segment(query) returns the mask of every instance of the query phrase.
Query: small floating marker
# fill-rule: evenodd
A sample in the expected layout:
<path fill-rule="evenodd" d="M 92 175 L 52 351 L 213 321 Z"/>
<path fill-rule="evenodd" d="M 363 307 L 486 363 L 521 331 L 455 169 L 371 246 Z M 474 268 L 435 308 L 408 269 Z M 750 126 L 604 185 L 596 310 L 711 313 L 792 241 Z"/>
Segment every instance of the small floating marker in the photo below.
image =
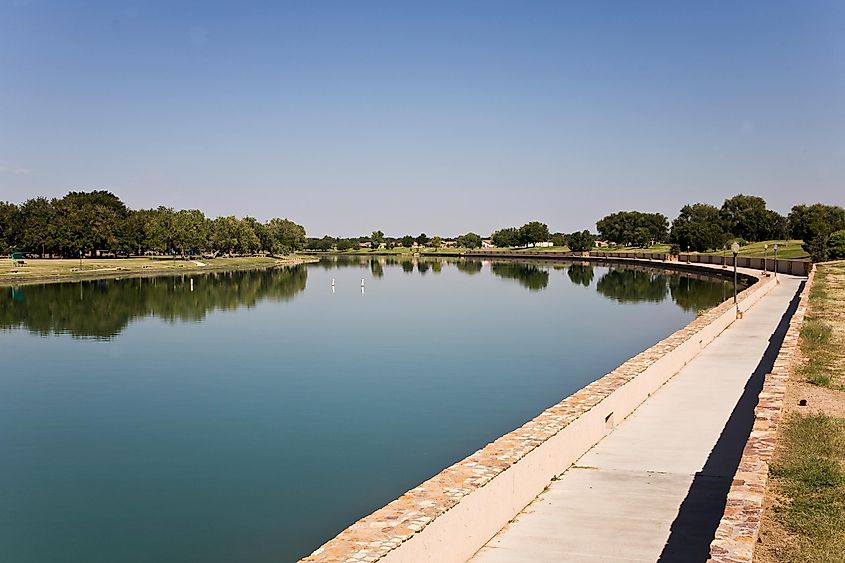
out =
<path fill-rule="evenodd" d="M 331 282 L 331 286 L 334 287 L 335 285 L 335 278 L 332 278 Z"/>
<path fill-rule="evenodd" d="M 194 282 L 193 278 L 190 278 L 190 291 L 193 292 L 194 290 Z"/>
<path fill-rule="evenodd" d="M 363 277 L 361 280 L 361 287 L 363 288 L 365 284 L 365 281 Z"/>

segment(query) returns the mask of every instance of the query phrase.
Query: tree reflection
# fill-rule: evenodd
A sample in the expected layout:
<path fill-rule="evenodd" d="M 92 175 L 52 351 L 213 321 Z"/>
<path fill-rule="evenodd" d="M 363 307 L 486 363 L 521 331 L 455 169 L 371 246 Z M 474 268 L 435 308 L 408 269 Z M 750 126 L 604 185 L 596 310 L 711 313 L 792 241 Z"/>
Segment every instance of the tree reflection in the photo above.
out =
<path fill-rule="evenodd" d="M 0 302 L 0 329 L 22 328 L 41 335 L 68 333 L 76 337 L 106 339 L 116 337 L 134 318 L 154 316 L 172 322 L 202 320 L 211 310 L 232 310 L 241 307 L 251 307 L 263 300 L 288 301 L 306 288 L 307 270 L 303 265 L 290 268 L 203 274 L 194 276 L 176 276 L 87 281 L 76 283 L 50 284 L 25 287 L 23 299 L 5 299 Z"/>
<path fill-rule="evenodd" d="M 586 287 L 588 288 L 594 278 L 594 270 L 591 265 L 577 264 L 573 264 L 567 269 L 567 274 L 572 283 Z"/>
<path fill-rule="evenodd" d="M 519 282 L 522 286 L 532 291 L 539 291 L 547 288 L 549 277 L 549 272 L 535 265 L 518 263 L 497 262 L 491 264 L 491 270 L 493 274 L 506 279 L 514 279 Z"/>
<path fill-rule="evenodd" d="M 700 311 L 714 306 L 722 302 L 726 297 L 726 281 L 704 280 L 687 277 L 675 276 L 670 279 L 669 286 L 673 301 L 685 310 L 690 311 Z M 732 285 L 729 293 L 732 297 Z"/>
<path fill-rule="evenodd" d="M 475 260 L 458 260 L 455 264 L 458 271 L 468 274 L 472 275 L 481 272 L 483 266 L 482 262 Z"/>
<path fill-rule="evenodd" d="M 662 272 L 654 271 L 614 268 L 605 273 L 597 282 L 596 288 L 599 293 L 609 298 L 622 303 L 633 303 L 645 301 L 654 302 L 661 302 L 668 294 L 668 275 Z"/>

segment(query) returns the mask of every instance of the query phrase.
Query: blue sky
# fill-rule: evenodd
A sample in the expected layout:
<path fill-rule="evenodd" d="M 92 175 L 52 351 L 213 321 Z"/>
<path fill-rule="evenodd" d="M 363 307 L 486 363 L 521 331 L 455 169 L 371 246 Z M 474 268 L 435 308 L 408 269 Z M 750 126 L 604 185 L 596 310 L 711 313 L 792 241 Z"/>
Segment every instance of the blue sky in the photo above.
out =
<path fill-rule="evenodd" d="M 0 199 L 20 202 L 35 195 L 60 196 L 72 189 L 110 189 L 133 207 L 199 208 L 211 215 L 286 216 L 305 225 L 309 235 L 361 235 L 378 228 L 392 235 L 482 233 L 540 218 L 554 231 L 591 228 L 603 214 L 623 209 L 657 210 L 673 218 L 684 203 L 702 201 L 720 205 L 723 198 L 741 192 L 765 196 L 771 207 L 786 213 L 794 203 L 845 203 L 845 3 L 840 1 L 650 2 L 639 1 L 531 2 L 364 2 L 64 2 L 0 0 Z"/>

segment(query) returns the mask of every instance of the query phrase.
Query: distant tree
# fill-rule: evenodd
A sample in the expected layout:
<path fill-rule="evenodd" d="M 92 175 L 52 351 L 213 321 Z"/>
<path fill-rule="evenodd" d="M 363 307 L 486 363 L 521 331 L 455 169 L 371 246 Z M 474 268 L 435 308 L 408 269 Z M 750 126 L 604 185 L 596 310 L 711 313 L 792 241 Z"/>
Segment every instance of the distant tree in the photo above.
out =
<path fill-rule="evenodd" d="M 21 213 L 17 205 L 10 203 L 0 201 L 0 252 L 6 253 L 19 249 L 22 228 Z"/>
<path fill-rule="evenodd" d="M 789 230 L 792 237 L 804 241 L 803 246 L 804 250 L 810 254 L 812 261 L 817 262 L 827 260 L 829 252 L 828 244 L 832 233 L 845 229 L 845 211 L 842 207 L 825 205 L 819 203 L 811 205 L 797 205 L 793 207 L 788 217 Z"/>
<path fill-rule="evenodd" d="M 430 239 L 429 238 L 425 233 L 421 233 L 420 235 L 416 237 L 416 241 L 420 246 L 424 246 L 427 245 Z"/>
<path fill-rule="evenodd" d="M 584 231 L 572 233 L 566 237 L 568 246 L 572 252 L 583 252 L 588 251 L 593 248 L 595 241 L 593 237 L 588 230 L 582 230 Z"/>
<path fill-rule="evenodd" d="M 833 206 L 818 203 L 811 205 L 794 205 L 788 216 L 788 224 L 791 238 L 809 241 L 819 237 L 825 237 L 836 231 L 845 229 L 845 209 L 838 206 Z"/>
<path fill-rule="evenodd" d="M 20 209 L 22 226 L 20 234 L 20 242 L 23 250 L 34 252 L 40 252 L 42 256 L 48 252 L 54 252 L 57 246 L 59 225 L 57 220 L 56 205 L 56 200 L 51 201 L 41 197 L 26 200 Z"/>
<path fill-rule="evenodd" d="M 410 235 L 404 235 L 401 240 L 402 246 L 406 247 L 407 248 L 411 248 L 413 245 L 414 241 L 414 237 Z"/>
<path fill-rule="evenodd" d="M 377 230 L 372 232 L 370 239 L 371 245 L 372 250 L 377 250 L 384 241 L 384 234 L 381 230 Z"/>
<path fill-rule="evenodd" d="M 491 237 L 494 245 L 501 248 L 513 247 L 519 245 L 520 241 L 519 236 L 519 230 L 516 228 L 504 228 L 494 232 Z"/>
<path fill-rule="evenodd" d="M 353 249 L 358 248 L 358 241 L 353 239 L 340 239 L 337 244 L 338 251 L 347 251 Z"/>
<path fill-rule="evenodd" d="M 562 233 L 555 233 L 550 236 L 550 240 L 553 244 L 553 245 L 557 247 L 561 247 L 566 245 L 566 236 Z"/>
<path fill-rule="evenodd" d="M 773 211 L 767 209 L 765 200 L 758 196 L 739 194 L 725 200 L 720 211 L 720 216 L 725 229 L 730 235 L 752 242 L 765 240 L 786 238 L 787 224 L 785 218 Z"/>
<path fill-rule="evenodd" d="M 435 236 L 431 238 L 431 244 L 435 249 L 439 249 L 442 245 L 442 238 L 439 236 Z"/>
<path fill-rule="evenodd" d="M 481 236 L 475 233 L 471 232 L 457 237 L 456 241 L 458 246 L 472 249 L 481 247 L 482 243 Z"/>
<path fill-rule="evenodd" d="M 683 206 L 678 217 L 673 221 L 669 239 L 671 243 L 676 244 L 685 250 L 691 250 L 701 252 L 708 250 L 721 248 L 728 238 L 720 220 L 720 210 L 714 206 L 702 203 Z"/>
<path fill-rule="evenodd" d="M 268 223 L 268 229 L 273 242 L 273 253 L 286 254 L 304 249 L 305 239 L 305 229 L 300 225 L 287 219 L 273 218 Z"/>
<path fill-rule="evenodd" d="M 538 221 L 532 221 L 519 228 L 519 243 L 522 245 L 536 244 L 536 243 L 548 241 L 549 237 L 549 231 L 547 225 Z"/>
<path fill-rule="evenodd" d="M 595 224 L 602 239 L 621 245 L 632 245 L 647 246 L 652 243 L 665 241 L 668 236 L 668 219 L 660 213 L 646 213 L 635 211 L 622 211 L 605 216 Z"/>

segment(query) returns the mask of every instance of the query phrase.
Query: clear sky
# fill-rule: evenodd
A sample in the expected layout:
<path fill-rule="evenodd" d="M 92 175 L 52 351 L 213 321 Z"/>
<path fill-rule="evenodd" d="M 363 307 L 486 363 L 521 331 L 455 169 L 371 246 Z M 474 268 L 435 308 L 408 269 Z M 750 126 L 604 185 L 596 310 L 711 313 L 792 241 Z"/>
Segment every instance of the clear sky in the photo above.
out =
<path fill-rule="evenodd" d="M 482 233 L 536 219 L 547 222 L 553 231 L 591 228 L 603 214 L 623 209 L 659 211 L 674 219 L 683 203 L 702 201 L 720 205 L 725 197 L 741 192 L 764 196 L 772 208 L 786 213 L 794 203 L 845 203 L 845 1 L 778 1 L 432 1 L 162 2 L 0 0 L 0 199 L 20 202 L 37 195 L 60 196 L 70 190 L 109 189 L 132 207 L 200 208 L 210 215 L 285 216 L 305 225 L 309 235 L 362 235 L 379 228 L 389 235 Z"/>

